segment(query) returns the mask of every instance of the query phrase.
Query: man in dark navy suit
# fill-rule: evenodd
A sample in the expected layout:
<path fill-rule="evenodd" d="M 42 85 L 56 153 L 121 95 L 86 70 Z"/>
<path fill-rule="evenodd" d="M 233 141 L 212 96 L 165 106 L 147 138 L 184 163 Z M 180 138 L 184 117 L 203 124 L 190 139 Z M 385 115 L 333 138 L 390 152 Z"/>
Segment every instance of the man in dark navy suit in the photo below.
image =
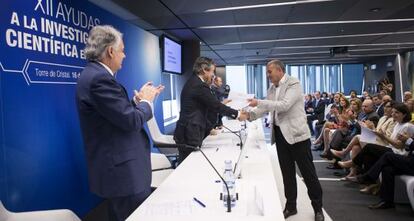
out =
<path fill-rule="evenodd" d="M 115 80 L 115 73 L 122 67 L 122 62 L 125 57 L 122 34 L 111 26 L 96 26 L 90 31 L 85 50 L 85 55 L 88 62 L 77 83 L 76 94 L 76 99 L 84 143 L 88 167 L 89 183 L 91 191 L 99 196 L 109 200 L 109 214 L 110 220 L 125 220 L 150 194 L 151 175 L 150 146 L 149 139 L 144 129 L 144 125 L 152 116 L 152 102 L 155 96 L 161 92 L 163 86 L 155 87 L 150 83 L 145 84 L 139 92 L 135 91 L 133 102 L 129 100 L 128 95 L 124 87 Z"/>
<path fill-rule="evenodd" d="M 181 93 L 181 106 L 180 117 L 177 123 L 174 135 L 174 139 L 177 144 L 184 144 L 192 146 L 201 146 L 202 142 L 205 137 L 208 124 L 207 117 L 208 109 L 214 110 L 218 113 L 235 119 L 239 116 L 239 112 L 221 103 L 211 92 L 209 84 L 211 82 L 215 69 L 215 64 L 212 59 L 204 57 L 200 57 L 196 59 L 193 68 L 193 76 L 191 76 L 184 86 Z M 190 148 L 179 147 L 179 164 L 194 150 Z"/>
<path fill-rule="evenodd" d="M 311 134 L 314 134 L 312 123 L 314 120 L 318 120 L 318 123 L 322 123 L 324 120 L 325 105 L 325 101 L 321 99 L 321 95 L 319 91 L 316 91 L 314 95 L 315 95 L 315 99 L 312 101 L 314 109 L 312 110 L 311 111 L 311 115 L 309 116 L 307 116 L 307 120 L 309 128 L 310 128 Z"/>

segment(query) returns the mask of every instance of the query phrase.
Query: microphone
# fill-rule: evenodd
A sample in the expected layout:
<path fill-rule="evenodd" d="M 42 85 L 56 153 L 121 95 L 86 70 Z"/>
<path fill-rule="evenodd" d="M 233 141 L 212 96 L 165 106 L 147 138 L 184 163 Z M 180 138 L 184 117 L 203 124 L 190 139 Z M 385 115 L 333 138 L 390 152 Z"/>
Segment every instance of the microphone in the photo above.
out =
<path fill-rule="evenodd" d="M 227 184 L 223 177 L 220 174 L 208 158 L 201 149 L 201 148 L 189 145 L 185 145 L 185 147 L 191 149 L 200 151 L 204 157 L 210 165 L 214 170 L 219 177 L 223 182 L 226 188 L 227 194 L 226 205 L 227 203 L 227 212 L 231 212 L 231 205 L 230 192 Z"/>

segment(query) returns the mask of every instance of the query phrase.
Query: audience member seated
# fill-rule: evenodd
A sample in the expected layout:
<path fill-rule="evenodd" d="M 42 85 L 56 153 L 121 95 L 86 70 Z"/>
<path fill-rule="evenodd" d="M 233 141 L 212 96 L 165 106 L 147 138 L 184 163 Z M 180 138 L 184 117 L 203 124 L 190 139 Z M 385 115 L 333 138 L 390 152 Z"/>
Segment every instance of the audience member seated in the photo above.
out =
<path fill-rule="evenodd" d="M 317 133 L 315 137 L 316 137 L 316 141 L 312 144 L 318 146 L 313 149 L 316 150 L 322 150 L 324 149 L 321 144 L 323 143 L 324 139 L 324 134 L 329 134 L 330 129 L 335 129 L 337 126 L 339 113 L 340 101 L 341 97 L 344 95 L 338 92 L 339 93 L 335 93 L 334 97 L 333 98 L 333 103 L 330 104 L 325 108 L 329 110 L 325 117 L 325 121 L 322 123 L 316 124 L 316 129 Z M 329 130 L 325 129 L 328 128 Z M 334 108 L 333 110 L 331 109 Z"/>
<path fill-rule="evenodd" d="M 358 99 L 357 94 L 358 93 L 354 90 L 351 90 L 350 93 L 350 99 Z"/>
<path fill-rule="evenodd" d="M 396 124 L 396 123 L 392 117 L 392 108 L 395 102 L 391 101 L 387 101 L 384 105 L 384 116 L 380 119 L 376 128 L 373 122 L 368 120 L 360 123 L 373 130 L 379 131 L 383 131 L 386 136 L 390 137 Z M 340 158 L 344 158 L 346 155 L 352 151 L 351 156 L 352 160 L 361 150 L 366 144 L 360 141 L 360 135 L 355 135 L 351 141 L 344 150 L 338 150 L 330 149 L 331 153 L 336 157 Z M 375 144 L 385 146 L 388 144 L 383 138 L 377 137 Z M 351 172 L 345 177 L 347 178 L 355 176 L 357 171 L 355 167 L 351 167 Z"/>
<path fill-rule="evenodd" d="M 386 209 L 395 207 L 394 202 L 394 192 L 395 176 L 400 175 L 409 175 L 414 176 L 414 145 L 413 138 L 410 138 L 407 133 L 403 133 L 398 135 L 397 137 L 400 143 L 404 144 L 403 146 L 406 153 L 403 155 L 392 152 L 388 152 L 381 156 L 381 158 L 364 174 L 356 177 L 356 179 L 359 183 L 366 184 L 375 184 L 381 174 L 382 179 L 379 193 L 380 201 L 377 203 L 369 206 L 370 209 Z"/>
<path fill-rule="evenodd" d="M 388 143 L 386 146 L 374 144 L 369 143 L 362 149 L 360 153 L 351 160 L 344 162 L 339 162 L 339 165 L 343 168 L 349 168 L 353 166 L 357 166 L 360 169 L 365 172 L 369 170 L 378 160 L 382 155 L 388 152 L 394 152 L 395 154 L 404 155 L 407 153 L 404 149 L 404 143 L 403 143 L 397 139 L 398 134 L 407 133 L 410 137 L 414 136 L 414 126 L 408 122 L 411 120 L 411 113 L 409 113 L 408 109 L 403 103 L 398 103 L 394 105 L 392 112 L 392 116 L 397 123 L 394 128 L 393 132 L 390 137 L 386 136 L 385 131 L 374 131 L 375 134 Z"/>
<path fill-rule="evenodd" d="M 405 91 L 403 96 L 403 100 L 405 104 L 408 100 L 413 98 L 412 93 L 409 91 Z"/>
<path fill-rule="evenodd" d="M 362 102 L 367 98 L 371 96 L 369 94 L 368 91 L 363 91 L 361 99 Z"/>
<path fill-rule="evenodd" d="M 312 114 L 314 109 L 312 96 L 311 94 L 307 94 L 306 96 L 305 94 L 305 99 L 304 103 L 305 109 L 306 114 Z"/>
<path fill-rule="evenodd" d="M 325 101 L 325 105 L 329 104 L 330 103 L 329 98 L 329 96 L 327 92 L 322 92 L 321 99 Z"/>
<path fill-rule="evenodd" d="M 348 108 L 349 108 L 350 104 L 349 100 L 344 96 L 343 95 L 340 97 L 339 108 L 339 112 L 340 114 L 345 113 Z"/>
<path fill-rule="evenodd" d="M 314 133 L 312 123 L 314 120 L 318 120 L 318 122 L 323 122 L 324 120 L 324 116 L 325 104 L 324 100 L 321 99 L 321 95 L 319 91 L 318 91 L 314 93 L 315 97 L 315 100 L 314 98 L 313 103 L 314 109 L 309 111 L 311 115 L 307 116 L 307 120 L 312 136 Z"/>
<path fill-rule="evenodd" d="M 412 116 L 411 123 L 414 123 L 414 99 L 412 98 L 409 99 L 403 103 L 408 107 L 408 108 L 411 113 Z"/>
<path fill-rule="evenodd" d="M 372 96 L 372 100 L 374 103 L 374 110 L 378 113 L 379 108 L 382 102 L 382 96 L 380 94 L 376 94 Z"/>

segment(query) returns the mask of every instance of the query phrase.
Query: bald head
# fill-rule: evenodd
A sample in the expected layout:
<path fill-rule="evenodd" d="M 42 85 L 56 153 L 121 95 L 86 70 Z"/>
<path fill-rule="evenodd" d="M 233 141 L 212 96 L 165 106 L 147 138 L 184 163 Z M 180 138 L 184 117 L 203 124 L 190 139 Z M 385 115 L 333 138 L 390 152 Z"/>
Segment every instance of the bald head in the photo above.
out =
<path fill-rule="evenodd" d="M 382 102 L 383 103 L 385 103 L 389 101 L 393 101 L 392 100 L 391 96 L 387 95 L 385 95 L 384 97 L 383 95 Z"/>
<path fill-rule="evenodd" d="M 374 102 L 371 100 L 367 99 L 366 98 L 362 104 L 362 111 L 367 114 L 368 114 L 374 111 Z"/>
<path fill-rule="evenodd" d="M 404 99 L 403 97 L 404 101 L 405 102 L 406 102 L 410 99 L 412 98 L 412 93 L 410 91 L 406 91 L 405 93 L 404 91 Z"/>

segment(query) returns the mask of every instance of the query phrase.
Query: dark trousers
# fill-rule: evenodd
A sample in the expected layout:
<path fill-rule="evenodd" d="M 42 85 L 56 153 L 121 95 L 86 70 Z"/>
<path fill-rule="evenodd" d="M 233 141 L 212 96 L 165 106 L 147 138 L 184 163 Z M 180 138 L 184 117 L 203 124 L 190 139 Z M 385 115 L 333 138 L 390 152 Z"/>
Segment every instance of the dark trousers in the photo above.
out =
<path fill-rule="evenodd" d="M 286 209 L 296 209 L 297 189 L 295 161 L 298 166 L 308 190 L 308 195 L 311 200 L 314 211 L 317 212 L 322 210 L 322 189 L 317 176 L 313 162 L 313 159 L 311 151 L 311 144 L 309 139 L 298 143 L 292 144 L 287 143 L 279 127 L 275 126 L 275 131 L 276 145 L 280 167 L 282 173 L 286 200 Z"/>
<path fill-rule="evenodd" d="M 110 198 L 108 199 L 109 203 L 108 211 L 109 215 L 109 220 L 112 221 L 123 221 L 127 219 L 136 208 L 143 203 L 146 198 L 150 195 L 151 191 L 150 187 L 148 187 L 148 190 L 146 190 L 140 193 L 123 197 L 118 197 Z"/>
<path fill-rule="evenodd" d="M 381 172 L 382 175 L 382 181 L 380 189 L 380 197 L 383 201 L 392 202 L 394 201 L 394 185 L 396 175 L 414 175 L 414 156 L 412 155 L 408 156 L 404 156 L 396 154 L 392 152 L 388 152 L 383 155 L 365 175 L 371 180 L 377 180 Z"/>
<path fill-rule="evenodd" d="M 315 135 L 315 131 L 313 130 L 312 123 L 314 120 L 317 120 L 317 116 L 315 115 L 309 115 L 308 117 L 307 115 L 307 120 L 308 126 L 310 130 L 312 135 Z"/>
<path fill-rule="evenodd" d="M 367 172 L 384 154 L 388 152 L 393 152 L 390 148 L 383 146 L 369 143 L 365 146 L 357 156 L 353 159 L 353 163 L 363 169 L 363 172 Z"/>

